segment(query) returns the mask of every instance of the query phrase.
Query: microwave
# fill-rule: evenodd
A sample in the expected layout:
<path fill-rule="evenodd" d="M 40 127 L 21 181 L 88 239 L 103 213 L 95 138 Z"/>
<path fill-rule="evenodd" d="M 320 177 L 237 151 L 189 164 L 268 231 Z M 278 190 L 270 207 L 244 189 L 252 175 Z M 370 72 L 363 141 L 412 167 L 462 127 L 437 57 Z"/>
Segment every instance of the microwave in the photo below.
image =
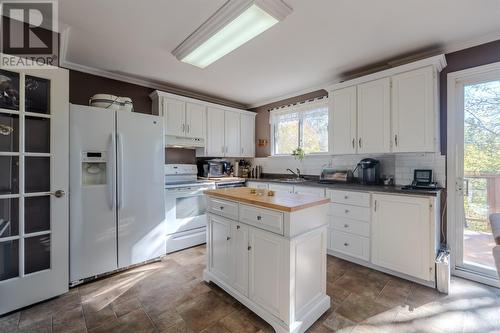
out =
<path fill-rule="evenodd" d="M 214 160 L 206 160 L 198 162 L 198 176 L 208 178 L 212 178 L 225 177 L 229 175 L 231 167 L 231 165 L 228 161 L 216 159 Z"/>

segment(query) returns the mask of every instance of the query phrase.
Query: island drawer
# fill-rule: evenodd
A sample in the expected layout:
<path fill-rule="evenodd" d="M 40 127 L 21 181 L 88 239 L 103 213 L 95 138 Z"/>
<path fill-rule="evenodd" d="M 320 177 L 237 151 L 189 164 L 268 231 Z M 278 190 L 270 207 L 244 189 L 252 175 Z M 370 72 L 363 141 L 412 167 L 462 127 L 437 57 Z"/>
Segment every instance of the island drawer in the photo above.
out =
<path fill-rule="evenodd" d="M 330 215 L 337 217 L 353 219 L 363 221 L 370 222 L 370 209 L 366 207 L 362 207 L 342 204 L 334 203 L 330 203 Z"/>
<path fill-rule="evenodd" d="M 327 197 L 329 197 L 332 202 L 336 203 L 352 205 L 364 207 L 370 207 L 370 193 L 362 192 L 354 192 L 338 190 L 327 190 Z"/>
<path fill-rule="evenodd" d="M 209 196 L 207 198 L 207 208 L 209 212 L 215 214 L 228 218 L 236 220 L 238 219 L 238 203 L 236 202 L 220 199 Z"/>
<path fill-rule="evenodd" d="M 273 232 L 282 235 L 284 234 L 283 219 L 283 213 L 281 212 L 270 210 L 248 205 L 240 204 L 239 211 L 239 221 L 255 226 L 259 228 Z"/>
<path fill-rule="evenodd" d="M 330 227 L 337 230 L 344 232 L 353 234 L 366 237 L 370 237 L 370 227 L 369 223 L 361 221 L 334 216 L 330 216 Z"/>
<path fill-rule="evenodd" d="M 354 257 L 364 260 L 368 261 L 370 257 L 369 248 L 369 239 L 365 237 L 350 234 L 333 229 L 331 232 L 331 248 L 335 251 Z"/>

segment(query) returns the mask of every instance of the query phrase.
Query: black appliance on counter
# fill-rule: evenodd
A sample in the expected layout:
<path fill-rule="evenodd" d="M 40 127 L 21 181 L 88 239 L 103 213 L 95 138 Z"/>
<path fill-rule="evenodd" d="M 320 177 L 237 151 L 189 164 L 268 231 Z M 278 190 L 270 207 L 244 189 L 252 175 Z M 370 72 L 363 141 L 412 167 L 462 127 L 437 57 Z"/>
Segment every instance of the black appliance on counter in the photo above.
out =
<path fill-rule="evenodd" d="M 231 165 L 228 161 L 220 159 L 210 159 L 208 160 L 198 160 L 197 164 L 198 172 L 198 177 L 210 178 L 214 178 L 225 177 L 229 176 L 231 169 Z"/>
<path fill-rule="evenodd" d="M 365 158 L 360 161 L 357 165 L 356 169 L 358 169 L 358 177 L 361 184 L 366 185 L 372 185 L 379 184 L 380 180 L 380 163 L 378 160 L 370 158 Z"/>

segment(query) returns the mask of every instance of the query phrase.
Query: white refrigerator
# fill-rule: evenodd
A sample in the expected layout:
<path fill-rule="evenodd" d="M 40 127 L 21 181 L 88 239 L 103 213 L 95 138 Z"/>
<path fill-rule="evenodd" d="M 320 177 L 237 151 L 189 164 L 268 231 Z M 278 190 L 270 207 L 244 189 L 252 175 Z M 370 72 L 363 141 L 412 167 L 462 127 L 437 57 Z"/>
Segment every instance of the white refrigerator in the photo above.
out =
<path fill-rule="evenodd" d="M 71 104 L 70 111 L 70 282 L 73 286 L 85 279 L 149 260 L 165 254 L 167 226 L 165 221 L 164 188 L 164 137 L 163 122 L 161 117 L 125 111 L 119 111 Z"/>

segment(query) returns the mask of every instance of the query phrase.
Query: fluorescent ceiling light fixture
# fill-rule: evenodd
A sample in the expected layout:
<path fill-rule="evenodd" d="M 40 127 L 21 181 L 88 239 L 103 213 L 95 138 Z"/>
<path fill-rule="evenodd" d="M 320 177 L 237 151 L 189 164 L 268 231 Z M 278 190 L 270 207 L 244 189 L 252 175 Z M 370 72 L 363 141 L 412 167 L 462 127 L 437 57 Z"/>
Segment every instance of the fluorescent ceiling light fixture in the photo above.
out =
<path fill-rule="evenodd" d="M 209 19 L 175 49 L 172 53 L 178 59 L 183 62 L 193 65 L 200 68 L 204 68 L 231 52 L 276 24 L 287 16 L 291 12 L 291 8 L 286 5 L 282 0 L 256 0 L 252 1 L 244 0 L 230 0 L 222 7 Z"/>

